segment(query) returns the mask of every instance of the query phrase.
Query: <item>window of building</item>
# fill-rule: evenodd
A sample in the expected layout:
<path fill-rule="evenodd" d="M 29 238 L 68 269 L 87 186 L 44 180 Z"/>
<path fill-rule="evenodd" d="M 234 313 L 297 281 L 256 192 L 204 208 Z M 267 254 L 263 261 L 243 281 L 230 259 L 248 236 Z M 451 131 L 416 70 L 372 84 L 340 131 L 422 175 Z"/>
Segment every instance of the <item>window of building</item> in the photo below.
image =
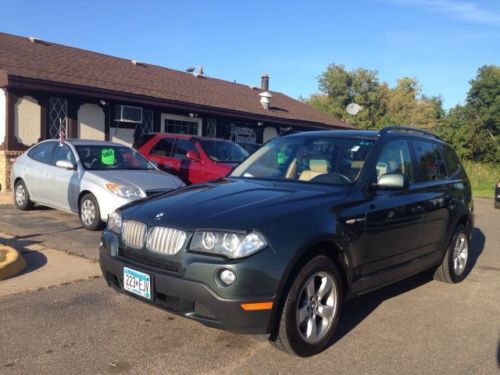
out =
<path fill-rule="evenodd" d="M 49 122 L 48 126 L 49 132 L 49 138 L 58 138 L 61 125 L 65 127 L 65 133 L 67 136 L 68 132 L 67 126 L 68 124 L 68 100 L 63 98 L 51 97 L 49 104 Z"/>
<path fill-rule="evenodd" d="M 200 118 L 184 116 L 180 116 L 167 114 L 162 114 L 162 132 L 178 134 L 201 135 L 202 123 L 202 119 Z"/>

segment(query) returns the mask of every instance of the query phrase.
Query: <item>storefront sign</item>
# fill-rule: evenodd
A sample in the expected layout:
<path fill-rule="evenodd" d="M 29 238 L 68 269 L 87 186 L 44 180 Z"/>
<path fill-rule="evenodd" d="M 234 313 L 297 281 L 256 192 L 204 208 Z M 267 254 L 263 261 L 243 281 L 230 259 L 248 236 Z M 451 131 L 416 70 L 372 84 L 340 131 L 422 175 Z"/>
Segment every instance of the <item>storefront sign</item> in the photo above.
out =
<path fill-rule="evenodd" d="M 240 126 L 236 126 L 235 124 L 231 124 L 231 137 L 230 139 L 235 142 L 244 143 L 248 143 L 255 144 L 257 140 L 257 137 L 255 132 L 254 129 L 248 127 Z"/>

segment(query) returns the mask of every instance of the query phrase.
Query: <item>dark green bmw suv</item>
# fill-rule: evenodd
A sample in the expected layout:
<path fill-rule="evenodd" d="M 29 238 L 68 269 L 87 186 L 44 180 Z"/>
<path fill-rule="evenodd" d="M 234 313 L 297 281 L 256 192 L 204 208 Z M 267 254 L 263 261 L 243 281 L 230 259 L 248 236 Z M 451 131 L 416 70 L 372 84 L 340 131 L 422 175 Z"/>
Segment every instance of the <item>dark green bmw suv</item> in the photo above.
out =
<path fill-rule="evenodd" d="M 110 286 L 165 309 L 211 326 L 241 333 L 266 334 L 277 348 L 302 356 L 308 356 L 320 352 L 331 344 L 345 299 L 368 292 L 430 268 L 435 269 L 435 279 L 453 283 L 461 281 L 468 273 L 469 245 L 474 219 L 470 184 L 462 166 L 454 151 L 436 136 L 416 129 L 389 126 L 381 131 L 316 131 L 285 136 L 273 139 L 249 157 L 226 178 L 209 183 L 194 185 L 127 205 L 110 215 L 100 246 L 100 263 L 104 277 Z"/>

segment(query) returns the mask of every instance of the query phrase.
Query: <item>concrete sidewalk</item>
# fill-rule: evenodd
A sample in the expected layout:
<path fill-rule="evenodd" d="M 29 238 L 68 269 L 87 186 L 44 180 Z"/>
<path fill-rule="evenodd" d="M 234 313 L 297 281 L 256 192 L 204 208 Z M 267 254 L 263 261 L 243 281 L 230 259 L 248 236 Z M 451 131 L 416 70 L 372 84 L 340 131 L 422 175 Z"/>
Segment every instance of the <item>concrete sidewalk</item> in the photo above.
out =
<path fill-rule="evenodd" d="M 27 264 L 26 269 L 21 273 L 8 279 L 0 281 L 0 297 L 4 297 L 9 295 L 35 291 L 41 289 L 67 284 L 76 281 L 95 278 L 101 275 L 100 268 L 96 262 L 77 256 L 72 255 L 56 250 L 45 248 L 37 244 L 33 244 L 28 246 L 24 246 L 17 242 L 14 237 L 0 233 L 0 244 L 7 244 L 15 248 L 22 254 Z"/>

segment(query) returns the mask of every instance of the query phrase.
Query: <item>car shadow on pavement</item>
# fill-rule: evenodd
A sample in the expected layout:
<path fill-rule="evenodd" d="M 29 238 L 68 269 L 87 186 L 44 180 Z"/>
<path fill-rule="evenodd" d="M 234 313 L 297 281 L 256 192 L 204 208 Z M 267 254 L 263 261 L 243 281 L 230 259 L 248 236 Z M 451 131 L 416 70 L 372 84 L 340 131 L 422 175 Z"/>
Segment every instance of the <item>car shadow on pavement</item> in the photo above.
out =
<path fill-rule="evenodd" d="M 434 270 L 428 270 L 421 273 L 377 290 L 352 299 L 345 302 L 344 308 L 333 340 L 334 343 L 339 341 L 359 324 L 377 308 L 381 304 L 386 300 L 401 295 L 419 287 L 433 280 Z M 470 244 L 469 261 L 468 269 L 465 271 L 467 277 L 475 265 L 485 246 L 485 237 L 483 232 L 479 229 L 475 228 L 473 232 L 472 240 Z"/>

